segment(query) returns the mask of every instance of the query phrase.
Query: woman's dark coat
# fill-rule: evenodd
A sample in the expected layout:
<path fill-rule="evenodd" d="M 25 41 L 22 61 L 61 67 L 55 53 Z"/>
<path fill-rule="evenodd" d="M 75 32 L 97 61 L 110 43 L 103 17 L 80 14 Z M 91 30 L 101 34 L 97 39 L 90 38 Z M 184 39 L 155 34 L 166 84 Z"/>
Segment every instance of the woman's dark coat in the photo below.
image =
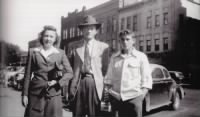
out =
<path fill-rule="evenodd" d="M 57 49 L 57 51 L 50 55 L 46 58 L 41 54 L 40 49 L 41 48 L 36 48 L 34 49 L 30 49 L 29 51 L 27 63 L 24 80 L 24 86 L 22 92 L 22 96 L 28 96 L 29 100 L 28 108 L 26 113 L 28 113 L 33 109 L 38 110 L 42 112 L 43 111 L 45 107 L 44 106 L 47 98 L 53 98 L 51 97 L 57 98 L 55 97 L 61 98 L 61 87 L 67 83 L 73 76 L 73 74 L 72 69 L 64 52 L 63 50 Z M 52 81 L 50 80 L 56 80 L 57 84 L 52 87 L 48 88 L 48 84 L 47 86 L 48 81 Z M 56 77 L 56 76 L 58 72 L 61 72 L 62 76 L 60 77 Z M 60 107 L 61 102 L 57 103 Z M 55 107 L 58 106 L 55 102 Z"/>

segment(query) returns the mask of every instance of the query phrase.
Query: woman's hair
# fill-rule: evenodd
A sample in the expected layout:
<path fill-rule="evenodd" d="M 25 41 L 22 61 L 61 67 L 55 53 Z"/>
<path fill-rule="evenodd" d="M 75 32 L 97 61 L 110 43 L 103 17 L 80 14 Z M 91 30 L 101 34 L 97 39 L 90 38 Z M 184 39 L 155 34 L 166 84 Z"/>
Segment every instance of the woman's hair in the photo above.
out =
<path fill-rule="evenodd" d="M 59 43 L 59 37 L 57 33 L 57 31 L 55 27 L 50 25 L 45 25 L 47 26 L 44 26 L 43 30 L 40 32 L 39 37 L 39 41 L 42 46 L 43 44 L 43 38 L 45 31 L 50 30 L 50 31 L 54 31 L 56 34 L 56 39 L 54 43 L 53 42 L 53 46 L 57 46 Z"/>

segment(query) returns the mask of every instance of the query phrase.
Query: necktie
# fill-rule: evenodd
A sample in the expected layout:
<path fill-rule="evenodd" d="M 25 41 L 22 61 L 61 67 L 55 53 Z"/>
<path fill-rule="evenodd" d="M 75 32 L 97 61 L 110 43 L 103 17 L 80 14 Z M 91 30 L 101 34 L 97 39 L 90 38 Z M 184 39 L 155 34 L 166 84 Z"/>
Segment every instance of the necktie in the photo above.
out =
<path fill-rule="evenodd" d="M 85 73 L 90 73 L 91 67 L 91 58 L 89 52 L 88 42 L 85 46 L 85 50 L 84 59 L 84 67 Z"/>

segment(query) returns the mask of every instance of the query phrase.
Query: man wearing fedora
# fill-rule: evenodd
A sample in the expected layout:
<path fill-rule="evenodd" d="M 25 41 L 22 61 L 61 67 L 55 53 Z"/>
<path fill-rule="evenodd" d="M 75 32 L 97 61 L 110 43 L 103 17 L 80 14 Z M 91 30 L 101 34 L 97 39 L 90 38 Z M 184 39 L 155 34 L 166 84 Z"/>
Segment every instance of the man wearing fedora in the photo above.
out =
<path fill-rule="evenodd" d="M 78 25 L 79 29 L 83 32 L 83 38 L 84 42 L 81 46 L 77 48 L 75 52 L 74 67 L 74 77 L 71 84 L 70 91 L 70 96 L 75 97 L 74 99 L 73 112 L 73 116 L 77 117 L 81 117 L 86 116 L 91 117 L 100 116 L 100 101 L 102 96 L 103 88 L 103 79 L 105 74 L 103 74 L 102 70 L 107 70 L 106 65 L 101 62 L 107 62 L 105 56 L 108 55 L 108 44 L 101 42 L 96 39 L 96 36 L 101 25 L 101 24 L 97 22 L 95 18 L 89 15 L 84 18 L 84 20 L 82 24 Z"/>

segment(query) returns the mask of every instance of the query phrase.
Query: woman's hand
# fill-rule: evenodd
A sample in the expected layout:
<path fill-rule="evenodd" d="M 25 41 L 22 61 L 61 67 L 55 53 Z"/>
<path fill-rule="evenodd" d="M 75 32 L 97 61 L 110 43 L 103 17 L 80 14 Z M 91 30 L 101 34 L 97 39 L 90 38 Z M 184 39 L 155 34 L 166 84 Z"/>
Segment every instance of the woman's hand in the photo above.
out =
<path fill-rule="evenodd" d="M 25 107 L 27 107 L 28 103 L 28 97 L 26 96 L 22 96 L 22 105 Z"/>

